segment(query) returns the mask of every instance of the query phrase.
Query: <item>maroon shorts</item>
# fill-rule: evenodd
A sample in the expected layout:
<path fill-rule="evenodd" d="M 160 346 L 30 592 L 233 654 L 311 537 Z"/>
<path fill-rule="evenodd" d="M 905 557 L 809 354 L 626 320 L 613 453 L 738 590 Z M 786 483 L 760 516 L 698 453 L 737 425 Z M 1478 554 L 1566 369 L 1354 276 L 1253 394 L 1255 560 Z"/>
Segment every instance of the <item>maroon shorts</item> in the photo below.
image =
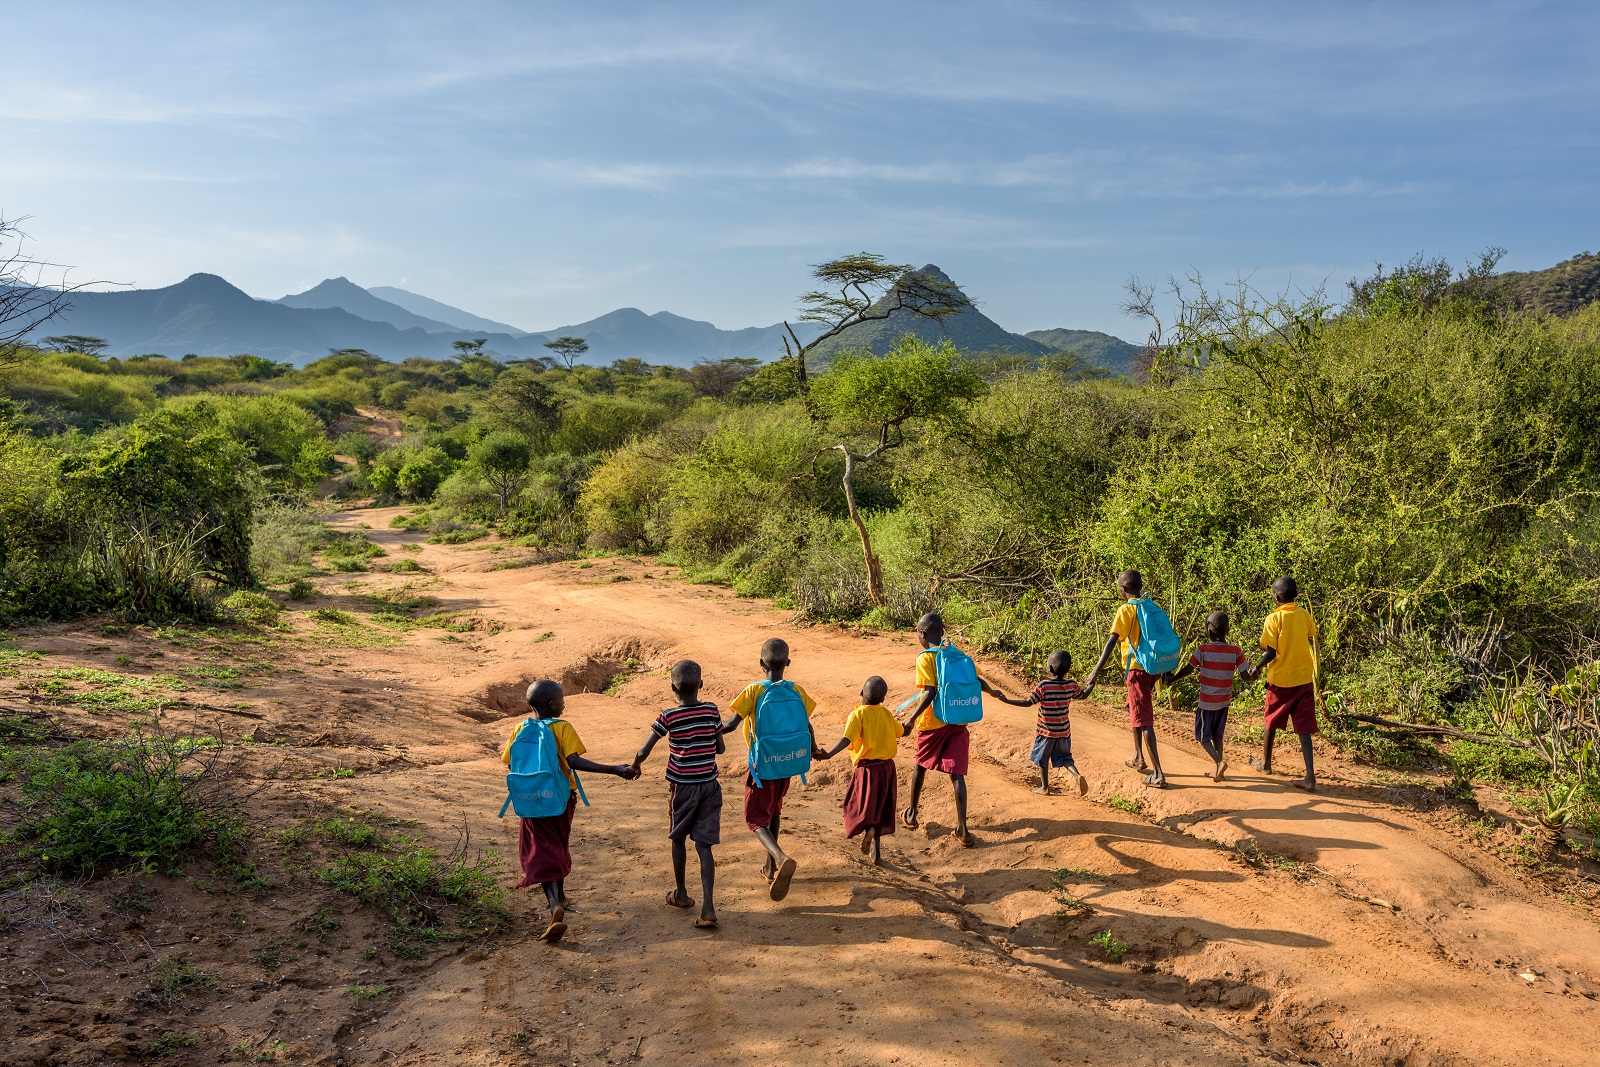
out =
<path fill-rule="evenodd" d="M 1126 702 L 1131 728 L 1153 727 L 1153 697 L 1157 676 L 1149 674 L 1137 668 L 1128 671 L 1126 682 Z"/>
<path fill-rule="evenodd" d="M 783 801 L 792 779 L 788 778 L 763 781 L 759 788 L 747 772 L 744 799 L 744 816 L 748 828 L 752 830 L 767 828 L 781 815 Z"/>
<path fill-rule="evenodd" d="M 524 874 L 516 888 L 522 888 L 549 882 L 559 882 L 570 874 L 572 861 L 569 844 L 577 797 L 574 792 L 564 813 L 560 815 L 541 818 L 524 818 L 520 820 L 519 843 L 519 858 Z"/>
<path fill-rule="evenodd" d="M 1265 688 L 1264 709 L 1264 726 L 1270 730 L 1279 730 L 1292 727 L 1292 732 L 1301 735 L 1318 733 L 1314 689 L 1312 682 L 1295 686 L 1281 687 L 1268 683 Z"/>
<path fill-rule="evenodd" d="M 886 759 L 864 760 L 855 766 L 844 800 L 843 814 L 847 837 L 853 838 L 866 829 L 876 829 L 881 836 L 895 834 L 897 791 L 897 777 L 895 760 Z"/>
<path fill-rule="evenodd" d="M 968 771 L 970 747 L 970 734 L 967 726 L 962 724 L 947 724 L 933 730 L 921 731 L 917 734 L 916 749 L 916 763 L 926 769 L 954 775 L 965 775 Z"/>

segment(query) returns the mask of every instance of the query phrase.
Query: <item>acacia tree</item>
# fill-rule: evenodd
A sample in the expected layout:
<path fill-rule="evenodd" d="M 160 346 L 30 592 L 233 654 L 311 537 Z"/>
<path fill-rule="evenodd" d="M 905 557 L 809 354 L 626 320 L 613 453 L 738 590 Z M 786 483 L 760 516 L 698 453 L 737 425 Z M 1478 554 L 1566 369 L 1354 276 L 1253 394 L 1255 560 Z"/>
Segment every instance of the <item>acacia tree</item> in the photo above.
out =
<path fill-rule="evenodd" d="M 985 393 L 986 381 L 947 339 L 934 346 L 908 333 L 881 357 L 860 350 L 837 353 L 829 369 L 813 382 L 809 396 L 814 407 L 839 433 L 842 440 L 815 453 L 812 463 L 825 452 L 836 451 L 843 457 L 842 485 L 849 515 L 861 540 L 870 597 L 876 607 L 885 603 L 881 566 L 856 500 L 853 479 L 857 465 L 871 462 L 906 442 L 906 433 L 916 425 L 959 420 L 970 402 Z"/>
<path fill-rule="evenodd" d="M 589 347 L 585 338 L 565 336 L 544 343 L 544 347 L 553 351 L 569 371 L 573 369 L 579 358 L 588 351 Z"/>
<path fill-rule="evenodd" d="M 784 340 L 786 356 L 795 360 L 797 382 L 802 392 L 808 391 L 807 355 L 824 342 L 861 323 L 886 319 L 900 310 L 939 322 L 973 307 L 970 300 L 950 280 L 901 264 L 888 263 L 880 256 L 863 251 L 814 266 L 811 274 L 820 287 L 800 296 L 801 311 L 797 320 L 821 324 L 825 330 L 810 342 L 802 344 L 790 323 L 783 322 L 788 335 Z"/>
<path fill-rule="evenodd" d="M 20 228 L 21 219 L 8 220 L 0 216 L 0 368 L 20 361 L 26 354 L 25 340 L 30 334 L 69 308 L 71 294 L 89 284 L 67 285 L 64 278 L 60 284 L 52 285 L 45 282 L 46 273 L 63 269 L 58 266 L 32 257 L 22 252 L 22 243 L 27 236 Z"/>
<path fill-rule="evenodd" d="M 109 342 L 102 338 L 85 335 L 68 334 L 44 338 L 42 343 L 60 352 L 67 353 L 75 352 L 97 357 L 108 347 Z"/>

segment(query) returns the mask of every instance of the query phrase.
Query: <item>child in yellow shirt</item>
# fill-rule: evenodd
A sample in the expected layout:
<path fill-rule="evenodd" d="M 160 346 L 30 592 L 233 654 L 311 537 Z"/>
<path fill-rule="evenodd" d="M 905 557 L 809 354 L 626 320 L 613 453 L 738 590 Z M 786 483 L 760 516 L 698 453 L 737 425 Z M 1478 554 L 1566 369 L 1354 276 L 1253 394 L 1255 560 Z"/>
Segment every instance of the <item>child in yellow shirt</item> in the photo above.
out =
<path fill-rule="evenodd" d="M 871 676 L 860 690 L 863 703 L 848 715 L 840 741 L 822 756 L 830 758 L 848 747 L 853 766 L 852 776 L 845 797 L 843 811 L 847 839 L 862 835 L 861 851 L 870 855 L 875 866 L 881 864 L 881 836 L 894 833 L 897 797 L 897 779 L 895 761 L 898 739 L 908 732 L 883 705 L 888 686 L 881 676 Z"/>
<path fill-rule="evenodd" d="M 539 885 L 543 889 L 551 914 L 550 923 L 539 939 L 552 943 L 560 940 L 567 930 L 564 910 L 571 905 L 564 892 L 564 881 L 571 871 L 570 835 L 578 796 L 576 771 L 614 775 L 629 780 L 639 777 L 639 769 L 630 764 L 604 765 L 583 758 L 585 746 L 574 728 L 560 717 L 564 710 L 564 691 L 559 683 L 547 679 L 536 682 L 528 688 L 526 698 L 534 717 L 547 721 L 572 790 L 565 812 L 561 815 L 520 819 L 518 853 L 524 875 L 517 888 Z M 527 724 L 525 719 L 512 731 L 501 751 L 501 760 L 510 767 L 512 743 Z"/>
<path fill-rule="evenodd" d="M 1273 582 L 1272 591 L 1277 608 L 1266 618 L 1259 644 L 1265 653 L 1257 664 L 1249 669 L 1248 678 L 1253 680 L 1265 671 L 1266 691 L 1264 704 L 1265 732 L 1263 757 L 1252 761 L 1252 767 L 1271 774 L 1275 733 L 1289 727 L 1299 736 L 1306 776 L 1289 784 L 1308 792 L 1316 790 L 1312 737 L 1318 730 L 1314 687 L 1316 666 L 1312 643 L 1318 629 L 1309 612 L 1297 605 L 1298 588 L 1295 579 L 1284 575 Z"/>

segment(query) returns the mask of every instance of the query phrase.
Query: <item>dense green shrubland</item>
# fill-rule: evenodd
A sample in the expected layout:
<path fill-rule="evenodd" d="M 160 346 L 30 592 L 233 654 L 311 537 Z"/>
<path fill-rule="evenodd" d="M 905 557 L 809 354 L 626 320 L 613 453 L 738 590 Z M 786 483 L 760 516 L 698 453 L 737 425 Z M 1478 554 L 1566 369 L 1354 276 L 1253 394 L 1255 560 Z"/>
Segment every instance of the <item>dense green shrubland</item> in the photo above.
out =
<path fill-rule="evenodd" d="M 1229 610 L 1240 643 L 1253 643 L 1275 574 L 1294 573 L 1322 622 L 1325 674 L 1341 708 L 1492 733 L 1505 728 L 1505 692 L 1549 693 L 1534 682 L 1593 661 L 1600 628 L 1600 306 L 1565 317 L 1498 309 L 1435 270 L 1387 273 L 1358 286 L 1348 307 L 1192 300 L 1143 384 L 1085 375 L 1081 366 L 956 354 L 910 341 L 891 357 L 842 358 L 802 379 L 793 363 L 714 362 L 686 371 L 625 360 L 607 368 L 499 363 L 482 353 L 393 364 L 347 350 L 297 370 L 250 357 L 110 360 L 42 353 L 6 381 L 7 424 L 0 434 L 0 613 L 23 617 L 117 608 L 134 613 L 189 610 L 183 591 L 127 604 L 109 546 L 138 535 L 191 554 L 194 587 L 294 582 L 321 566 L 360 568 L 370 561 L 335 544 L 303 504 L 313 490 L 415 506 L 403 522 L 448 542 L 492 527 L 527 544 L 666 552 L 695 574 L 778 600 L 810 619 L 848 618 L 895 626 L 938 604 L 971 642 L 1035 665 L 1056 646 L 1087 660 L 1103 638 L 1118 570 L 1136 566 L 1187 637 L 1211 610 Z M 1514 779 L 1527 768 L 1464 748 L 1459 761 Z M 399 420 L 401 437 L 372 437 L 357 410 Z M 851 484 L 865 536 L 850 521 L 841 449 L 855 456 Z M 1350 733 L 1343 741 L 1404 757 L 1383 735 Z M 868 583 L 863 544 L 869 542 L 884 580 L 879 604 Z"/>

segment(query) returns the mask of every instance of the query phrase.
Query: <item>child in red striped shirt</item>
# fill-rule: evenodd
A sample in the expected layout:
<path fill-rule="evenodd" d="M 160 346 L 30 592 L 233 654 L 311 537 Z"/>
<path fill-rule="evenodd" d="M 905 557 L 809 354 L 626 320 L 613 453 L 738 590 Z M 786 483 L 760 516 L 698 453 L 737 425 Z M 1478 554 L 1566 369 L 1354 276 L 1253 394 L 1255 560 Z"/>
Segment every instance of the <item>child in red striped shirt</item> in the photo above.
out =
<path fill-rule="evenodd" d="M 1090 785 L 1075 765 L 1071 748 L 1070 701 L 1089 697 L 1092 687 L 1081 687 L 1077 681 L 1067 676 L 1072 666 L 1072 658 L 1068 652 L 1059 649 L 1048 656 L 1047 667 L 1050 677 L 1041 681 L 1026 699 L 1013 699 L 997 694 L 1003 702 L 1017 707 L 1039 706 L 1036 739 L 1029 759 L 1040 768 L 1041 782 L 1033 791 L 1040 794 L 1050 795 L 1049 770 L 1052 765 L 1065 770 L 1081 797 L 1087 793 Z"/>
<path fill-rule="evenodd" d="M 1195 738 L 1214 761 L 1213 782 L 1223 782 L 1227 766 L 1221 753 L 1228 712 L 1232 701 L 1236 673 L 1242 668 L 1248 668 L 1248 660 L 1241 647 L 1227 642 L 1229 619 L 1226 613 L 1218 611 L 1208 616 L 1205 623 L 1207 640 L 1194 650 L 1188 663 L 1175 673 L 1170 672 L 1164 677 L 1168 685 L 1198 670 L 1199 692 L 1195 720 Z"/>

